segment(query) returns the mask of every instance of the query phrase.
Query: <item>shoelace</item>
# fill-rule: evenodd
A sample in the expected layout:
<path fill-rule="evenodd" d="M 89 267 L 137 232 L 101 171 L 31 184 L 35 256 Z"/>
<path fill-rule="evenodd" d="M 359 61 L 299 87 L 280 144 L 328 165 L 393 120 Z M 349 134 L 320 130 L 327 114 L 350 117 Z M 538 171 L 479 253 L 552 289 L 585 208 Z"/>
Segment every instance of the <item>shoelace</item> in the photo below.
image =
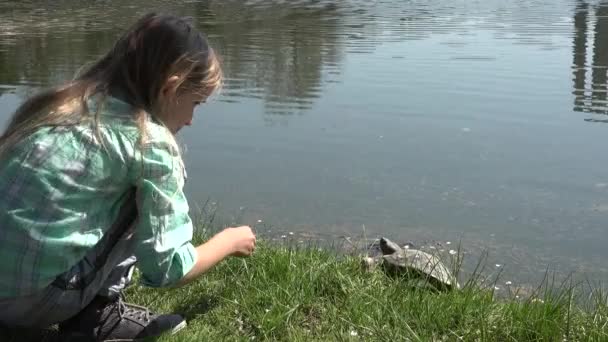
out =
<path fill-rule="evenodd" d="M 128 304 L 124 302 L 122 296 L 120 296 L 117 303 L 118 307 L 119 315 L 122 320 L 126 316 L 135 318 L 139 320 L 143 320 L 146 323 L 150 321 L 150 317 L 151 313 L 146 307 L 140 306 L 133 304 Z"/>

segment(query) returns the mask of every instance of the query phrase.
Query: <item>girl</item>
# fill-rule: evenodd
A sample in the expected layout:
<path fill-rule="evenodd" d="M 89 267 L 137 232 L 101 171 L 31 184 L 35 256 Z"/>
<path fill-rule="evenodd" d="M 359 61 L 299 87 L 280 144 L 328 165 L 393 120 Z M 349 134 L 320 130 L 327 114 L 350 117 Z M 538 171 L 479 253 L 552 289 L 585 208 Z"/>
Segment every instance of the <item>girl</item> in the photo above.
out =
<path fill-rule="evenodd" d="M 186 325 L 179 315 L 154 315 L 145 308 L 124 303 L 120 294 L 129 282 L 136 262 L 144 285 L 155 287 L 181 286 L 195 279 L 227 256 L 249 256 L 255 248 L 255 237 L 249 227 L 227 228 L 202 245 L 194 247 L 191 242 L 193 229 L 183 188 L 185 176 L 182 160 L 174 136 L 182 127 L 190 125 L 195 107 L 203 102 L 220 86 L 222 74 L 217 57 L 203 36 L 185 19 L 167 15 L 150 14 L 141 19 L 117 41 L 113 49 L 72 82 L 34 96 L 19 107 L 0 140 L 0 324 L 12 331 L 30 330 L 58 324 L 62 340 L 96 341 L 117 339 L 132 340 L 177 331 Z"/>

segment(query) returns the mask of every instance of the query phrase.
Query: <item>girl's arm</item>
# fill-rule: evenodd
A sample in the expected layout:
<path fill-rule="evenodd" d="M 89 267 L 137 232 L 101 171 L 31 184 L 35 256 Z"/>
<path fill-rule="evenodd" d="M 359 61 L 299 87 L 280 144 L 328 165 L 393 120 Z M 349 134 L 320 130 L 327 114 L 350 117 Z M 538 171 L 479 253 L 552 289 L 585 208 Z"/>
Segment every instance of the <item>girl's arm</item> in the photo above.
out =
<path fill-rule="evenodd" d="M 197 257 L 196 263 L 190 271 L 178 282 L 177 286 L 182 286 L 196 279 L 201 275 L 209 270 L 218 263 L 229 256 L 248 256 L 252 254 L 255 247 L 256 238 L 250 227 L 246 226 L 232 228 L 228 228 L 217 234 L 203 244 L 196 247 Z"/>
<path fill-rule="evenodd" d="M 151 287 L 173 287 L 185 284 L 193 280 L 229 255 L 245 256 L 251 254 L 255 245 L 255 237 L 249 227 L 228 228 L 214 236 L 210 240 L 198 247 L 192 245 L 193 226 L 189 213 L 189 206 L 183 190 L 184 180 L 183 162 L 174 142 L 164 140 L 159 137 L 152 139 L 155 135 L 161 136 L 157 129 L 167 134 L 165 127 L 157 127 L 150 124 L 148 142 L 139 148 L 142 152 L 137 155 L 142 159 L 136 161 L 132 171 L 137 191 L 137 198 L 138 219 L 134 237 L 137 242 L 134 253 L 138 260 L 138 267 L 142 273 L 141 283 Z"/>

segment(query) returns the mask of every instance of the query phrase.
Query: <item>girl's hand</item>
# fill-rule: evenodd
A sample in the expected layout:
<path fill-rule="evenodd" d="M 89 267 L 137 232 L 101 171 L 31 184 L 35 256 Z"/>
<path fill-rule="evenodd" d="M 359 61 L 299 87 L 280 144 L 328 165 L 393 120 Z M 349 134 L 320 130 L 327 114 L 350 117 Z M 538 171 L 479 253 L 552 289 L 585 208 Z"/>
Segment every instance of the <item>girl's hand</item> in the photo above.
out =
<path fill-rule="evenodd" d="M 227 228 L 220 233 L 228 245 L 230 249 L 230 255 L 239 257 L 243 257 L 250 256 L 255 249 L 256 239 L 255 235 L 252 230 L 249 226 L 241 226 L 239 227 L 233 227 Z"/>
<path fill-rule="evenodd" d="M 196 248 L 197 252 L 197 259 L 196 263 L 190 272 L 182 279 L 178 285 L 183 285 L 192 281 L 202 274 L 206 272 L 228 256 L 237 256 L 242 257 L 251 255 L 255 248 L 256 238 L 252 230 L 248 225 L 239 227 L 227 228 L 218 233 L 209 240 Z"/>

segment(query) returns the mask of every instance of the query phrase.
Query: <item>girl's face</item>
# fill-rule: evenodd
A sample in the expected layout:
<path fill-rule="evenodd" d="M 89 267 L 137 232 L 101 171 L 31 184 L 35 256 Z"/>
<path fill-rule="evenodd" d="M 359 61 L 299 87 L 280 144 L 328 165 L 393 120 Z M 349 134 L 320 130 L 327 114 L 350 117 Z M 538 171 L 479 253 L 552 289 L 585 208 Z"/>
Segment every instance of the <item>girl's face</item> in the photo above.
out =
<path fill-rule="evenodd" d="M 192 124 L 194 108 L 198 105 L 205 102 L 206 97 L 199 94 L 193 94 L 188 93 L 179 95 L 169 100 L 165 108 L 166 111 L 163 116 L 164 124 L 170 129 L 173 134 L 176 134 L 179 130 L 185 126 L 188 126 Z"/>

